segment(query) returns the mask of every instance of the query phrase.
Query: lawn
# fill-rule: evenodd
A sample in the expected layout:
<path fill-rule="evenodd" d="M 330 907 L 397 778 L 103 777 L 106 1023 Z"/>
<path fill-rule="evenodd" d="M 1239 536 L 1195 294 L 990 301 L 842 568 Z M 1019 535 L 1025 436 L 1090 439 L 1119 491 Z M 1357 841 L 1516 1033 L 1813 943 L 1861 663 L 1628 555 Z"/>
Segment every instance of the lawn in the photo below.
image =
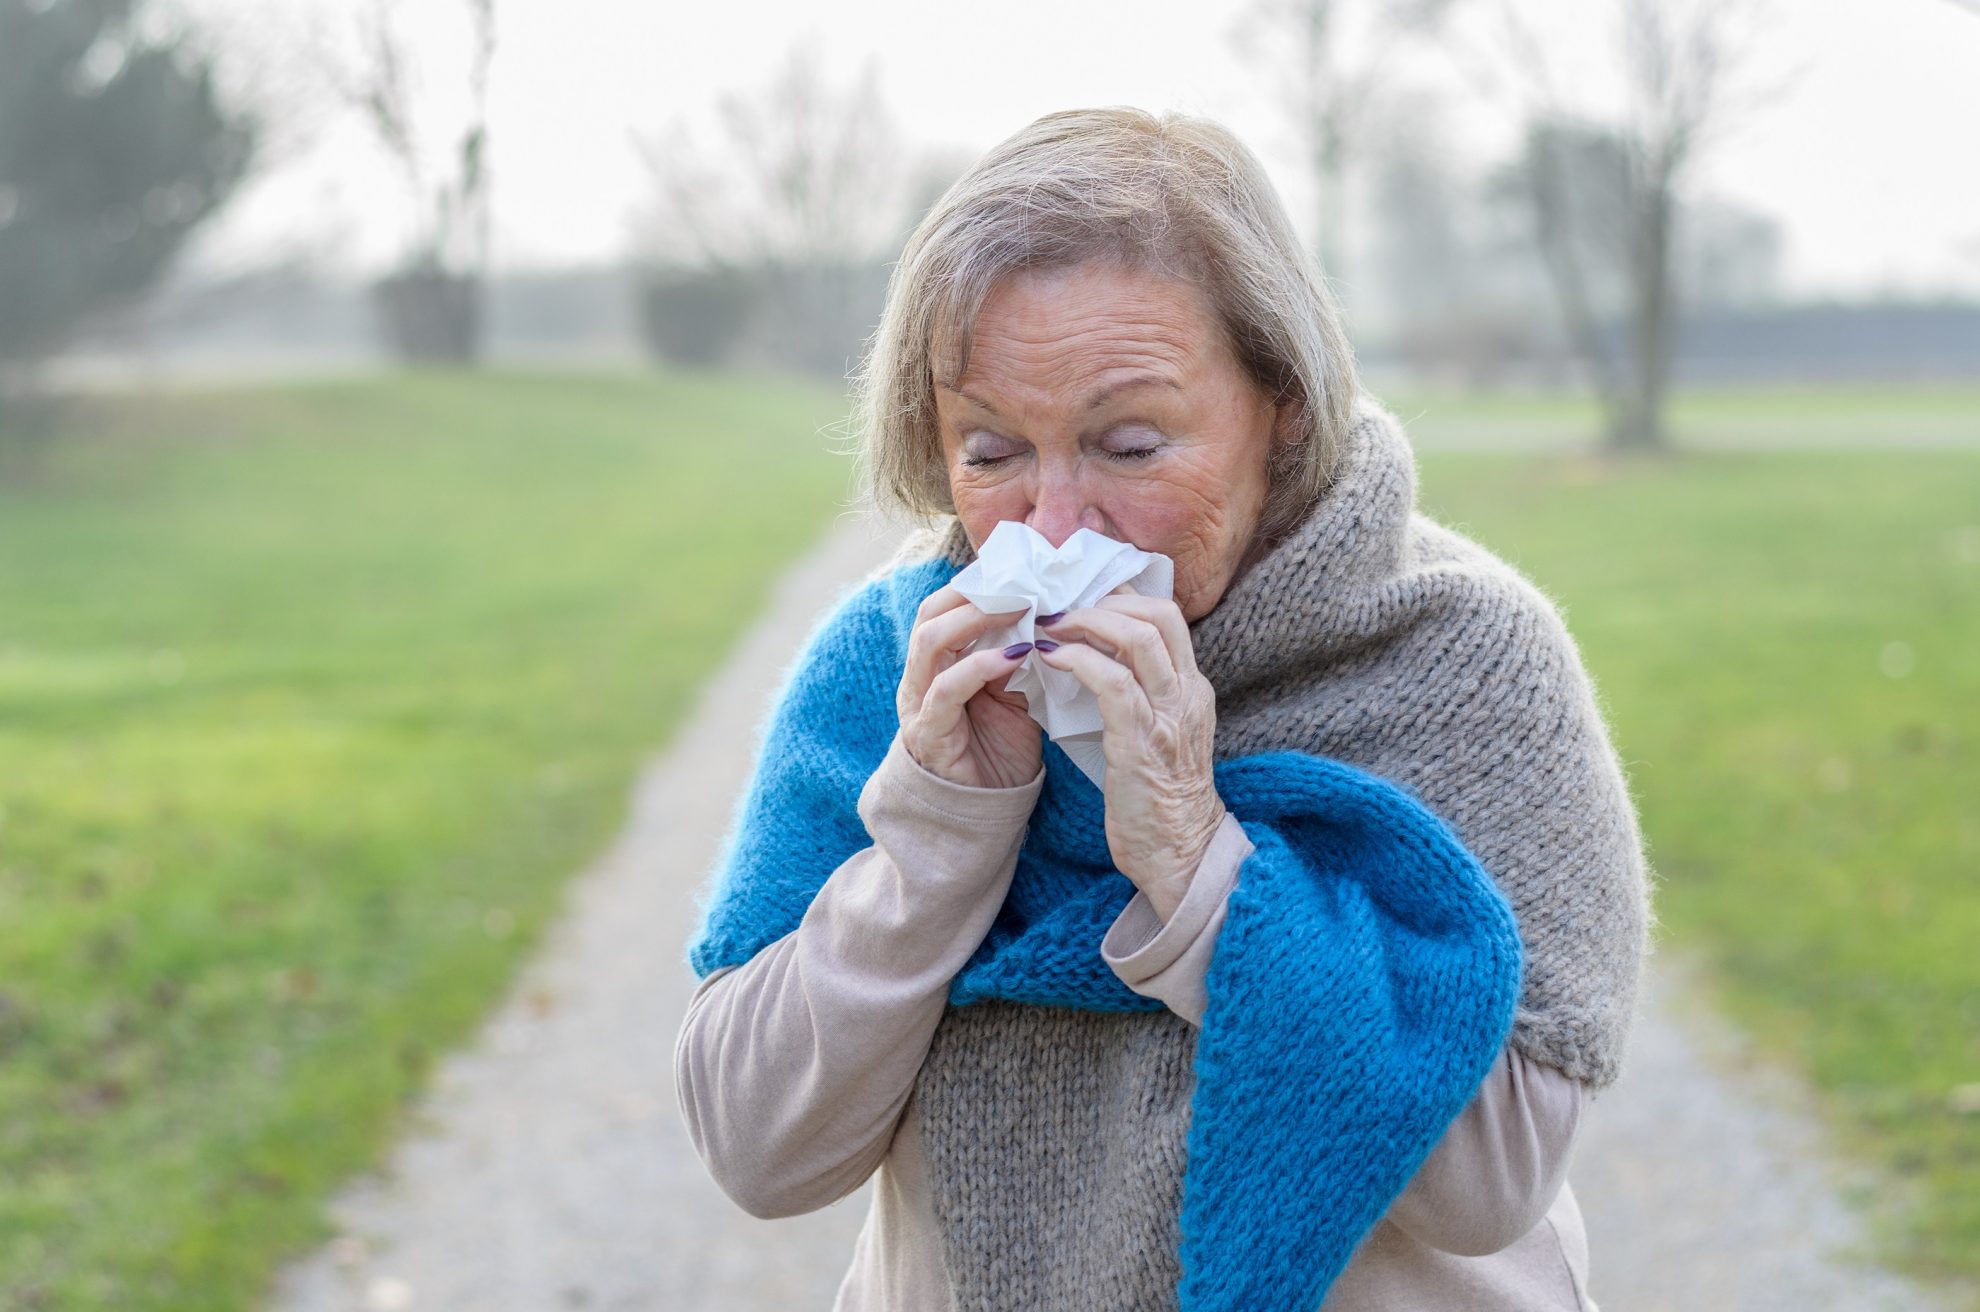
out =
<path fill-rule="evenodd" d="M 252 1308 L 279 1253 L 313 1240 L 322 1199 L 389 1141 L 396 1110 L 439 1054 L 467 1037 L 559 902 L 564 881 L 616 828 L 636 762 L 657 745 L 764 596 L 776 569 L 815 538 L 847 492 L 849 469 L 818 432 L 845 409 L 830 391 L 760 380 L 439 375 L 106 403 L 80 415 L 34 482 L 0 487 L 0 1048 L 0 1305 L 10 1309 Z M 688 889 L 703 871 L 654 872 Z"/>
<path fill-rule="evenodd" d="M 1693 453 L 1666 464 L 1607 469 L 1595 462 L 1423 454 L 1424 506 L 1510 558 L 1560 602 L 1597 683 L 1641 808 L 1667 944 L 1701 956 L 1720 1002 L 1769 1053 L 1811 1077 L 1844 1142 L 1885 1169 L 1877 1226 L 1891 1258 L 1925 1274 L 1980 1278 L 1980 1115 L 1953 1091 L 1980 1081 L 1980 442 L 1962 451 Z"/>
<path fill-rule="evenodd" d="M 468 1035 L 620 815 L 630 777 L 755 610 L 774 571 L 815 536 L 846 495 L 848 470 L 818 433 L 845 408 L 829 393 L 767 380 L 500 375 L 347 382 L 108 403 L 81 415 L 34 484 L 0 488 L 0 1142 L 0 1307 L 249 1309 L 278 1257 L 318 1238 L 321 1201 L 389 1142 L 399 1108 L 439 1055 Z M 1634 466 L 1451 450 L 1498 430 L 1576 440 L 1588 412 L 1562 399 L 1420 400 L 1425 507 L 1507 555 L 1561 603 L 1599 686 L 1644 816 L 1668 945 L 1703 957 L 1725 1007 L 1780 1059 L 1812 1076 L 1845 1141 L 1901 1185 L 1880 1209 L 1890 1253 L 1919 1271 L 1980 1276 L 1980 1116 L 1957 1112 L 1951 1092 L 1980 1078 L 1980 447 L 1941 440 L 1980 413 L 1980 394 L 1855 391 L 1687 397 L 1678 414 L 1688 438 L 1867 433 L 1890 450 L 1717 450 Z"/>
<path fill-rule="evenodd" d="M 1935 383 L 1906 386 L 1847 384 L 1794 387 L 1726 386 L 1688 390 L 1672 397 L 1669 422 L 1682 444 L 1693 449 L 1808 450 L 1812 448 L 1923 450 L 1980 446 L 1980 385 Z M 1402 390 L 1383 394 L 1385 402 L 1406 422 L 1420 450 L 1471 449 L 1501 453 L 1510 450 L 1561 453 L 1583 450 L 1602 421 L 1595 403 L 1588 396 L 1549 391 L 1508 391 L 1485 395 Z"/>

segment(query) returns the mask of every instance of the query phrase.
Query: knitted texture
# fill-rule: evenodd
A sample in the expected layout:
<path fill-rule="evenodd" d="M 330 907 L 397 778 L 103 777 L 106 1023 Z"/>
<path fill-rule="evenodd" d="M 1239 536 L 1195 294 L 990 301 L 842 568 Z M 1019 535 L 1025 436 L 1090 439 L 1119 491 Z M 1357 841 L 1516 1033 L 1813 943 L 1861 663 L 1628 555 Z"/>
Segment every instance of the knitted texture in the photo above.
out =
<path fill-rule="evenodd" d="M 1519 978 L 1518 936 L 1509 906 L 1447 826 L 1392 785 L 1344 764 L 1284 751 L 1216 764 L 1217 789 L 1257 846 L 1231 899 L 1208 977 L 1182 1183 L 1181 1298 L 1183 1308 L 1311 1309 L 1477 1087 L 1508 1034 Z M 795 928 L 818 884 L 868 840 L 855 811 L 857 795 L 896 733 L 893 700 L 916 607 L 955 571 L 939 561 L 908 568 L 858 594 L 815 636 L 774 719 L 715 902 L 689 958 L 699 974 L 742 962 Z M 1057 747 L 1048 747 L 1049 806 L 1035 811 L 1002 913 L 949 991 L 953 1007 L 987 999 L 1096 1012 L 1159 1011 L 1163 1005 L 1124 986 L 1098 948 L 1135 890 L 1110 864 L 1101 794 Z M 1096 1286 L 1066 1254 L 1091 1250 L 1105 1269 L 1138 1268 L 1177 1250 L 1169 1237 L 1132 1249 L 1093 1244 L 1090 1223 L 1104 1208 L 1079 1179 L 1056 1173 L 1074 1189 L 1009 1233 L 951 1211 L 952 1274 L 965 1307 L 1087 1306 Z M 1120 1126 L 1095 1122 L 1089 1095 L 1109 1082 L 1079 1069 L 1087 1087 L 1036 1078 L 1053 1057 L 1052 1045 L 1000 1050 L 1000 1079 L 1042 1089 L 1052 1114 L 1017 1128 L 1050 1161 L 1081 1143 L 1119 1143 Z M 969 1180 L 945 1170 L 944 1183 L 1034 1202 L 1047 1180 L 1015 1159 Z M 961 1091 L 974 1108 L 996 1102 L 994 1084 Z M 1008 1142 L 972 1134 L 966 1137 L 1002 1156 Z"/>
<path fill-rule="evenodd" d="M 1168 1010 L 1103 1012 L 982 1000 L 947 1012 L 932 1039 L 913 1093 L 923 1146 L 940 1146 L 928 1176 L 929 1194 L 955 1309 L 1152 1309 L 1177 1307 L 1184 1272 L 1181 1221 L 1194 1074 L 1195 1026 Z"/>
<path fill-rule="evenodd" d="M 951 995 L 965 1004 L 939 1026 L 915 1090 L 934 1203 L 958 1308 L 1312 1308 L 1466 1102 L 1506 1038 L 1517 977 L 1516 932 L 1487 879 L 1439 820 L 1399 790 L 1355 768 L 1296 753 L 1268 753 L 1216 765 L 1217 789 L 1257 846 L 1230 897 L 1210 969 L 1201 1031 L 1165 1011 L 1119 1018 L 977 1002 L 1021 992 L 1028 1001 L 1079 1007 L 993 973 L 1017 955 L 999 936 L 1020 935 L 1029 915 L 1054 924 L 1047 867 L 1076 872 L 1075 887 L 1109 883 L 1100 794 L 1049 746 L 1046 783 L 1001 921 Z M 1111 976 L 1096 952 L 1101 923 L 1083 953 Z M 1126 900 L 1119 888 L 1104 906 L 1109 919 Z"/>
<path fill-rule="evenodd" d="M 1287 748 L 1351 764 L 1404 787 L 1449 824 L 1509 900 L 1521 928 L 1525 973 L 1511 1041 L 1520 1052 L 1600 1090 L 1618 1077 L 1651 927 L 1650 873 L 1626 779 L 1608 737 L 1594 686 L 1554 605 L 1537 587 L 1482 546 L 1416 512 L 1415 460 L 1399 422 L 1365 396 L 1332 484 L 1300 525 L 1228 589 L 1212 612 L 1189 626 L 1199 668 L 1217 692 L 1217 759 Z M 960 567 L 974 557 L 959 523 L 907 544 L 898 560 L 934 557 Z M 1040 815 L 1052 804 L 1050 777 Z"/>
<path fill-rule="evenodd" d="M 1253 841 L 1214 951 L 1200 1031 L 1123 985 L 1099 956 L 1099 942 L 1134 890 L 1110 865 L 1101 793 L 1050 743 L 1042 789 L 999 920 L 958 977 L 916 1087 L 933 1195 L 957 1307 L 1313 1308 L 1479 1084 L 1504 1041 L 1595 1084 L 1613 1077 L 1633 993 L 1647 910 L 1633 812 L 1572 644 L 1544 597 L 1480 547 L 1413 514 L 1414 462 L 1393 419 L 1369 406 L 1350 436 L 1339 475 L 1302 523 L 1192 627 L 1199 663 L 1219 694 L 1216 786 Z M 758 772 L 741 803 L 690 962 L 698 974 L 741 962 L 796 927 L 822 879 L 869 842 L 854 805 L 896 732 L 893 701 L 917 604 L 968 561 L 968 543 L 954 527 L 930 556 L 925 542 L 841 604 L 810 638 L 771 717 Z"/>

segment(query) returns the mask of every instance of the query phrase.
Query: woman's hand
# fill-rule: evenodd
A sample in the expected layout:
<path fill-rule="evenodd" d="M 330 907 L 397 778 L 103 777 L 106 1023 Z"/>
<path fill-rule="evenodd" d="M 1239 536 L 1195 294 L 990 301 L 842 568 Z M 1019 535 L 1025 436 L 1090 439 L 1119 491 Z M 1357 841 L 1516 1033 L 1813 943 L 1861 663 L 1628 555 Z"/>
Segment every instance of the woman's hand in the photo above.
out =
<path fill-rule="evenodd" d="M 924 599 L 911 630 L 906 665 L 896 698 L 901 738 L 909 754 L 928 771 L 961 785 L 996 788 L 1022 786 L 1036 777 L 1042 761 L 1042 731 L 1029 714 L 1024 696 L 1006 691 L 1008 678 L 1031 648 L 1029 644 L 963 654 L 981 635 L 1010 621 L 1010 614 L 987 614 L 948 585 Z"/>
<path fill-rule="evenodd" d="M 1104 726 L 1106 835 L 1116 865 L 1147 897 L 1156 912 L 1166 921 L 1176 908 L 1226 813 L 1212 776 L 1216 692 L 1197 668 L 1186 620 L 1176 602 L 1140 596 L 1123 585 L 1090 607 L 1071 611 L 1044 628 L 1060 646 L 1049 650 L 1042 639 L 1037 652 L 1046 664 L 1072 674 L 1097 695 Z"/>

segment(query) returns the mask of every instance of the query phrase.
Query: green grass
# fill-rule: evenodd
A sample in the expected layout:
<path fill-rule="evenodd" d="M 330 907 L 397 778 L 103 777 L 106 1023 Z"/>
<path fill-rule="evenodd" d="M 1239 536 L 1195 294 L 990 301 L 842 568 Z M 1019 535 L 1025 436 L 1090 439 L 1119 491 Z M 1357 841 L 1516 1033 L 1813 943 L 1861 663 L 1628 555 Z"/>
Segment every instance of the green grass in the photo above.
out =
<path fill-rule="evenodd" d="M 1948 1095 L 1980 1079 L 1980 445 L 1963 451 L 1694 453 L 1667 463 L 1606 467 L 1596 462 L 1440 454 L 1422 456 L 1425 507 L 1516 563 L 1561 603 L 1600 691 L 1641 808 L 1667 944 L 1702 957 L 1720 1003 L 1773 1055 L 1811 1077 L 1845 1142 L 1883 1168 L 1880 1238 L 1888 1256 L 1923 1274 L 1980 1279 L 1980 1115 L 1958 1113 Z"/>
<path fill-rule="evenodd" d="M 1914 386 L 1835 384 L 1797 386 L 1730 386 L 1687 390 L 1673 396 L 1668 421 L 1682 445 L 1694 449 L 1808 449 L 1812 447 L 1901 450 L 1980 446 L 1980 386 L 1933 382 Z M 1558 453 L 1581 451 L 1601 425 L 1599 409 L 1589 396 L 1552 391 L 1508 391 L 1484 395 L 1399 390 L 1383 399 L 1406 423 L 1419 449 L 1519 450 Z"/>
<path fill-rule="evenodd" d="M 389 1141 L 396 1111 L 442 1052 L 467 1037 L 559 902 L 564 881 L 615 829 L 635 764 L 659 742 L 759 603 L 776 568 L 818 535 L 849 487 L 819 428 L 843 411 L 837 396 L 795 384 L 748 380 L 437 375 L 108 403 L 80 416 L 33 483 L 0 487 L 0 1122 L 0 1305 L 10 1309 L 250 1308 L 279 1255 L 318 1238 L 321 1200 Z M 703 872 L 672 871 L 685 897 Z"/>
<path fill-rule="evenodd" d="M 817 430 L 843 409 L 836 396 L 762 380 L 504 375 L 354 382 L 128 401 L 83 414 L 34 484 L 0 489 L 0 1307 L 247 1309 L 279 1256 L 320 1238 L 320 1202 L 389 1143 L 399 1109 L 439 1054 L 469 1036 L 583 863 L 620 819 L 626 783 L 757 606 L 773 571 L 818 532 L 848 486 Z M 1923 1272 L 1980 1277 L 1980 1117 L 1953 1112 L 1947 1093 L 1980 1077 L 1980 446 L 1924 451 L 1974 429 L 1980 392 L 1746 391 L 1685 397 L 1678 428 L 1697 444 L 1856 433 L 1890 451 L 1717 451 L 1633 466 L 1440 450 L 1501 435 L 1583 443 L 1591 411 L 1556 396 L 1393 401 L 1422 438 L 1425 506 L 1508 556 L 1561 602 L 1600 689 L 1644 815 L 1668 944 L 1704 958 L 1724 1004 L 1775 1055 L 1813 1078 L 1847 1143 L 1884 1169 L 1888 1251 Z"/>

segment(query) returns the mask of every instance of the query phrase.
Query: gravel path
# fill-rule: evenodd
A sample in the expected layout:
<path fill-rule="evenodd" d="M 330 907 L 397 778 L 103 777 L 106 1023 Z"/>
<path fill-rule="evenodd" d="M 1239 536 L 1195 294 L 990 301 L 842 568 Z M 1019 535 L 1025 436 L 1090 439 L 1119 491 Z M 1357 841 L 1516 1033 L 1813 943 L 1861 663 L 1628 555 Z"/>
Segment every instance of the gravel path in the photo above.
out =
<path fill-rule="evenodd" d="M 1864 1220 L 1842 1200 L 1871 1197 L 1877 1185 L 1868 1172 L 1840 1160 L 1829 1147 L 1808 1091 L 1797 1080 L 1757 1059 L 1739 1033 L 1706 1007 L 1690 963 L 1666 946 L 1653 956 L 1621 1080 L 1591 1103 L 1570 1174 L 1585 1214 L 1591 1251 L 1591 1287 L 1604 1312 L 1696 1312 L 1700 1309 L 1781 1312 L 1980 1308 L 1980 1291 L 1929 1290 L 1868 1263 Z"/>
<path fill-rule="evenodd" d="M 763 617 L 724 666 L 666 754 L 642 771 L 627 828 L 613 848 L 573 883 L 567 912 L 472 1048 L 444 1062 L 409 1134 L 382 1174 L 357 1181 L 331 1207 L 341 1237 L 283 1274 L 270 1307 L 283 1312 L 549 1312 L 561 1309 L 739 1312 L 829 1307 L 866 1209 L 867 1188 L 819 1213 L 774 1223 L 758 1221 L 734 1206 L 708 1177 L 685 1134 L 675 1102 L 671 1048 L 695 981 L 682 956 L 698 915 L 692 896 L 711 867 L 752 761 L 756 728 L 783 669 L 836 589 L 886 558 L 892 546 L 847 519 L 773 592 Z"/>
<path fill-rule="evenodd" d="M 628 827 L 613 848 L 573 883 L 567 913 L 472 1047 L 443 1063 L 406 1136 L 382 1172 L 356 1180 L 331 1205 L 340 1237 L 280 1274 L 270 1312 L 552 1312 L 556 1309 L 827 1309 L 867 1206 L 867 1188 L 813 1216 L 761 1223 L 740 1211 L 710 1182 L 679 1124 L 670 1051 L 693 980 L 680 955 L 697 916 L 692 894 L 712 864 L 748 768 L 765 702 L 814 619 L 842 586 L 885 558 L 892 545 L 848 518 L 784 580 L 669 751 L 641 774 Z M 1746 1066 L 1730 1033 L 1690 1005 L 1681 970 L 1667 952 L 1657 957 L 1623 1081 L 1593 1103 L 1572 1175 L 1590 1228 L 1593 1291 L 1604 1312 L 1716 1309 L 1931 1309 L 1953 1305 L 1840 1256 L 1859 1241 L 1860 1227 L 1838 1198 L 1851 1184 L 1824 1167 L 1820 1133 L 1790 1083 Z"/>

